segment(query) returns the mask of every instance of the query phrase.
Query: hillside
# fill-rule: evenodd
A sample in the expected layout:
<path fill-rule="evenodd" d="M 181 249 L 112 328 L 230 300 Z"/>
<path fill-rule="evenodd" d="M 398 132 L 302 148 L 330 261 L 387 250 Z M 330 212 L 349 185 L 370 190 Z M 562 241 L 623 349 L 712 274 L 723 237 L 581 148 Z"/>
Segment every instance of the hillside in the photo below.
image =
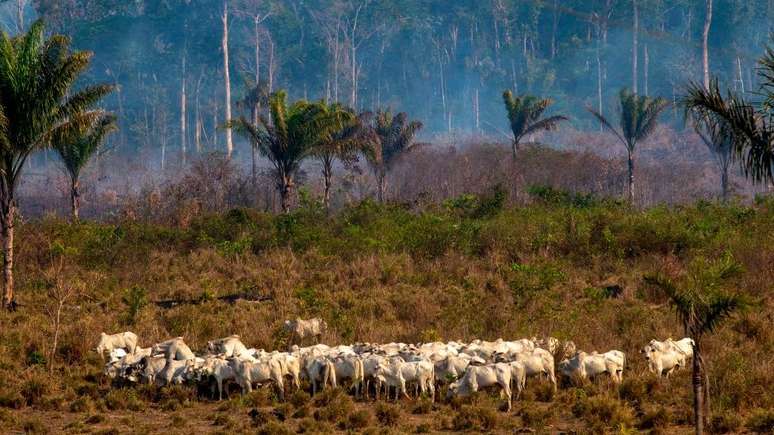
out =
<path fill-rule="evenodd" d="M 688 206 L 634 210 L 620 204 L 546 189 L 533 191 L 532 206 L 504 207 L 501 193 L 462 197 L 419 211 L 400 205 L 381 206 L 367 201 L 328 216 L 320 206 L 307 200 L 292 214 L 278 216 L 240 209 L 194 219 L 184 225 L 158 224 L 125 219 L 110 223 L 85 222 L 73 225 L 52 217 L 18 224 L 18 311 L 0 313 L 0 427 L 28 432 L 111 433 L 195 433 L 255 431 L 276 434 L 280 427 L 309 432 L 370 428 L 373 433 L 474 430 L 509 432 L 522 427 L 544 432 L 575 430 L 592 433 L 635 429 L 666 433 L 689 433 L 692 410 L 689 370 L 682 370 L 669 380 L 656 380 L 637 351 L 652 338 L 682 337 L 683 329 L 663 294 L 643 280 L 656 272 L 678 279 L 685 274 L 702 274 L 721 261 L 737 261 L 743 272 L 723 285 L 744 295 L 752 304 L 707 339 L 705 353 L 709 365 L 714 431 L 771 430 L 774 417 L 773 363 L 774 203 L 770 199 L 748 206 L 701 202 Z M 275 350 L 287 346 L 281 323 L 294 317 L 323 317 L 331 327 L 323 341 L 329 343 L 493 339 L 550 335 L 574 341 L 581 350 L 620 349 L 629 356 L 623 384 L 618 391 L 605 379 L 578 387 L 566 386 L 554 394 L 541 383 L 528 383 L 527 392 L 510 413 L 498 412 L 496 396 L 479 395 L 469 404 L 402 401 L 397 405 L 371 404 L 328 393 L 307 406 L 303 393 L 281 404 L 265 389 L 241 399 L 235 390 L 228 401 L 213 403 L 186 386 L 160 390 L 149 387 L 114 389 L 101 375 L 101 361 L 93 350 L 100 332 L 135 331 L 144 347 L 169 337 L 183 336 L 194 350 L 202 350 L 210 339 L 237 333 L 251 346 Z M 75 290 L 62 309 L 62 328 L 56 355 L 49 354 L 53 333 L 51 292 L 56 286 Z M 260 302 L 217 300 L 232 293 L 261 298 Z M 170 308 L 159 301 L 189 301 Z"/>

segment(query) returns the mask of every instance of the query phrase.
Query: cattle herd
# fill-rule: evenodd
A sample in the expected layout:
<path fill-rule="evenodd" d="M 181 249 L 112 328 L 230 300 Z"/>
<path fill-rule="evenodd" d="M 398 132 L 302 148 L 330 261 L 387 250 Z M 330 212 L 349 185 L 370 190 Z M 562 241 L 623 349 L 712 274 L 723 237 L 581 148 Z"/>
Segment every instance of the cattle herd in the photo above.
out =
<path fill-rule="evenodd" d="M 557 375 L 574 381 L 607 375 L 616 383 L 622 382 L 626 359 L 624 352 L 613 350 L 603 353 L 578 351 L 573 342 L 552 338 L 462 342 L 434 342 L 418 344 L 391 343 L 385 344 L 361 343 L 331 347 L 323 344 L 301 347 L 294 345 L 286 352 L 249 348 L 235 335 L 208 342 L 203 354 L 196 356 L 180 336 L 143 349 L 138 344 L 138 338 L 132 331 L 112 335 L 102 334 L 96 350 L 104 358 L 105 352 L 110 354 L 103 373 L 116 382 L 147 383 L 161 386 L 184 383 L 208 384 L 217 389 L 217 399 L 222 399 L 225 382 L 235 382 L 244 393 L 252 391 L 254 385 L 272 383 L 282 401 L 288 381 L 292 389 L 300 389 L 304 380 L 309 385 L 312 395 L 325 388 L 346 384 L 352 393 L 358 396 L 379 398 L 381 393 L 394 398 L 424 395 L 434 401 L 438 387 L 446 386 L 446 398 L 467 396 L 486 387 L 498 388 L 505 397 L 510 410 L 514 389 L 517 400 L 529 377 L 550 382 L 553 389 L 557 389 Z M 652 373 L 668 377 L 674 370 L 684 367 L 693 354 L 693 340 L 685 338 L 681 340 L 651 341 L 640 350 Z M 303 320 L 285 321 L 285 328 L 294 340 L 318 339 L 325 329 L 325 322 L 319 319 Z"/>

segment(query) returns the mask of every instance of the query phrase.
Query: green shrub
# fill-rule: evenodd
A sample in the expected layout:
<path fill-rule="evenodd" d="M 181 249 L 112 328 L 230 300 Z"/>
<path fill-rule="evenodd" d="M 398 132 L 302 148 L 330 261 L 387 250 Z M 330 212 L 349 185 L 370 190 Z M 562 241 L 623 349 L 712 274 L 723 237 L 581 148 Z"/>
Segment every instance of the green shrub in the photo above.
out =
<path fill-rule="evenodd" d="M 83 396 L 78 398 L 72 402 L 69 408 L 70 412 L 77 413 L 89 413 L 94 411 L 94 404 L 92 400 L 89 396 Z"/>
<path fill-rule="evenodd" d="M 433 407 L 433 403 L 428 399 L 424 398 L 417 402 L 417 403 L 413 408 L 412 413 L 416 415 L 423 415 L 428 414 L 432 411 Z"/>
<path fill-rule="evenodd" d="M 750 430 L 757 433 L 774 433 L 774 410 L 768 409 L 758 409 L 747 419 L 745 426 Z"/>
<path fill-rule="evenodd" d="M 36 406 L 41 404 L 44 398 L 50 391 L 50 384 L 48 379 L 42 375 L 35 375 L 23 383 L 20 392 L 27 406 Z"/>
<path fill-rule="evenodd" d="M 286 426 L 276 421 L 271 422 L 267 423 L 259 428 L 256 433 L 258 435 L 293 435 L 297 433 Z"/>
<path fill-rule="evenodd" d="M 708 432 L 718 434 L 735 433 L 742 425 L 742 418 L 735 412 L 728 411 L 721 413 L 715 413 L 711 418 L 708 427 Z"/>
<path fill-rule="evenodd" d="M 388 426 L 393 426 L 397 425 L 401 415 L 401 411 L 399 406 L 385 403 L 378 403 L 375 410 L 377 419 L 381 425 Z"/>
<path fill-rule="evenodd" d="M 578 399 L 572 409 L 573 414 L 577 417 L 583 418 L 589 426 L 596 428 L 603 427 L 611 428 L 624 427 L 632 427 L 634 424 L 634 419 L 633 410 L 626 403 L 600 395 L 592 397 Z"/>
<path fill-rule="evenodd" d="M 125 294 L 122 300 L 127 307 L 127 312 L 126 316 L 128 324 L 134 324 L 138 314 L 148 303 L 147 291 L 143 287 L 137 286 L 133 286 L 125 291 Z"/>
<path fill-rule="evenodd" d="M 39 418 L 31 418 L 26 420 L 22 423 L 22 427 L 23 431 L 27 434 L 45 434 L 50 433 L 45 426 Z"/>
<path fill-rule="evenodd" d="M 456 431 L 476 430 L 489 431 L 493 431 L 497 425 L 498 419 L 496 411 L 490 407 L 480 406 L 463 406 L 456 414 L 452 421 L 452 428 Z"/>
<path fill-rule="evenodd" d="M 354 405 L 351 398 L 343 392 L 339 387 L 335 389 L 329 389 L 314 397 L 313 403 L 318 408 L 314 413 L 314 417 L 318 420 L 322 420 L 334 423 L 341 421 L 351 412 Z"/>
<path fill-rule="evenodd" d="M 374 419 L 372 413 L 366 409 L 355 411 L 349 414 L 348 418 L 340 423 L 340 428 L 344 430 L 354 430 L 363 429 L 367 427 L 372 425 Z"/>
<path fill-rule="evenodd" d="M 553 411 L 549 408 L 541 409 L 543 408 L 532 406 L 524 406 L 519 413 L 523 422 L 527 427 L 535 429 L 541 429 L 548 424 L 553 416 Z"/>
<path fill-rule="evenodd" d="M 662 406 L 652 409 L 644 413 L 640 418 L 637 428 L 642 429 L 664 429 L 668 427 L 672 418 L 668 409 Z"/>

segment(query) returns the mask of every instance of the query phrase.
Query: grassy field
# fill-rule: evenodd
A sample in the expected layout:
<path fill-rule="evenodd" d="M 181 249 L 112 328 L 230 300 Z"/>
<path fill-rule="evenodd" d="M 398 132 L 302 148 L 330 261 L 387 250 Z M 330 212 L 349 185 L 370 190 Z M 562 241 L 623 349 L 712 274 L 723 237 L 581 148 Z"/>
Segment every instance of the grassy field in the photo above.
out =
<path fill-rule="evenodd" d="M 483 197 L 465 196 L 418 212 L 409 205 L 380 206 L 369 201 L 329 216 L 317 204 L 306 202 L 289 216 L 277 216 L 239 209 L 170 226 L 132 221 L 70 224 L 55 218 L 19 223 L 17 269 L 19 311 L 0 314 L 0 427 L 2 432 L 133 433 L 263 433 L 344 431 L 382 433 L 465 431 L 508 432 L 528 428 L 539 432 L 690 433 L 692 402 L 688 369 L 665 382 L 649 375 L 637 350 L 651 338 L 682 337 L 682 327 L 661 291 L 646 284 L 643 278 L 657 272 L 674 278 L 705 273 L 719 261 L 737 261 L 743 272 L 722 285 L 752 302 L 706 341 L 705 350 L 709 364 L 713 432 L 771 432 L 774 424 L 774 200 L 761 200 L 751 206 L 699 203 L 689 206 L 633 210 L 620 204 L 544 189 L 534 189 L 532 206 L 507 208 L 497 190 Z M 199 397 L 193 387 L 113 389 L 101 376 L 101 361 L 93 350 L 100 332 L 135 331 L 144 347 L 168 337 L 183 336 L 194 350 L 202 350 L 208 339 L 239 333 L 247 345 L 271 349 L 286 347 L 281 322 L 293 317 L 322 316 L 331 327 L 324 341 L 330 343 L 490 339 L 550 335 L 575 341 L 584 351 L 620 349 L 629 355 L 623 385 L 618 389 L 605 381 L 563 388 L 557 393 L 534 381 L 510 414 L 498 410 L 498 398 L 481 393 L 470 401 L 433 404 L 423 401 L 359 402 L 336 390 L 311 399 L 301 392 L 281 404 L 265 389 L 218 403 Z M 71 293 L 63 306 L 57 352 L 51 353 L 57 293 Z M 238 292 L 269 298 L 262 302 L 222 303 L 216 298 Z M 165 309 L 155 302 L 171 299 L 193 302 Z M 622 294 L 614 298 L 608 287 L 622 287 Z"/>

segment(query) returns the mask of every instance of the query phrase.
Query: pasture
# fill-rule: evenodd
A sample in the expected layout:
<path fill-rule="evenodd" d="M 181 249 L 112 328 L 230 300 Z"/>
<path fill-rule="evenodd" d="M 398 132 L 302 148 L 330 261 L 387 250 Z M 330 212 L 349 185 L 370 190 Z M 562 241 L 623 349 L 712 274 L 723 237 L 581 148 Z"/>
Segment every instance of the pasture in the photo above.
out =
<path fill-rule="evenodd" d="M 652 376 L 638 350 L 652 339 L 683 338 L 683 328 L 663 293 L 643 279 L 658 272 L 674 277 L 700 272 L 718 260 L 738 262 L 742 272 L 721 285 L 745 295 L 751 303 L 704 340 L 711 395 L 710 429 L 715 433 L 770 432 L 774 423 L 774 343 L 772 298 L 774 278 L 774 203 L 766 199 L 749 206 L 700 203 L 689 206 L 637 210 L 612 202 L 537 196 L 528 207 L 509 208 L 483 197 L 449 202 L 419 211 L 403 205 L 378 205 L 367 201 L 329 216 L 319 205 L 306 204 L 287 215 L 277 216 L 238 209 L 193 220 L 185 226 L 117 219 L 109 223 L 86 222 L 72 225 L 53 217 L 18 224 L 17 312 L 0 312 L 0 425 L 4 432 L 51 433 L 288 433 L 353 432 L 384 433 L 446 433 L 464 431 L 546 433 L 684 433 L 691 432 L 692 400 L 689 369 L 679 370 L 668 380 Z M 230 388 L 228 398 L 218 403 L 189 385 L 115 387 L 102 375 L 103 363 L 95 351 L 100 332 L 134 331 L 143 347 L 180 335 L 196 353 L 206 350 L 207 341 L 237 333 L 249 347 L 285 350 L 289 341 L 282 322 L 296 318 L 321 317 L 328 324 L 321 341 L 331 344 L 513 339 L 552 335 L 587 351 L 623 350 L 628 358 L 620 387 L 605 378 L 553 390 L 545 382 L 532 382 L 507 413 L 496 393 L 481 392 L 465 399 L 444 400 L 445 390 L 434 404 L 425 399 L 389 401 L 357 398 L 340 389 L 329 389 L 313 397 L 290 389 L 283 402 L 269 386 L 241 396 L 238 387 Z M 55 352 L 51 352 L 58 302 L 62 293 L 68 294 L 60 312 L 61 325 Z"/>

